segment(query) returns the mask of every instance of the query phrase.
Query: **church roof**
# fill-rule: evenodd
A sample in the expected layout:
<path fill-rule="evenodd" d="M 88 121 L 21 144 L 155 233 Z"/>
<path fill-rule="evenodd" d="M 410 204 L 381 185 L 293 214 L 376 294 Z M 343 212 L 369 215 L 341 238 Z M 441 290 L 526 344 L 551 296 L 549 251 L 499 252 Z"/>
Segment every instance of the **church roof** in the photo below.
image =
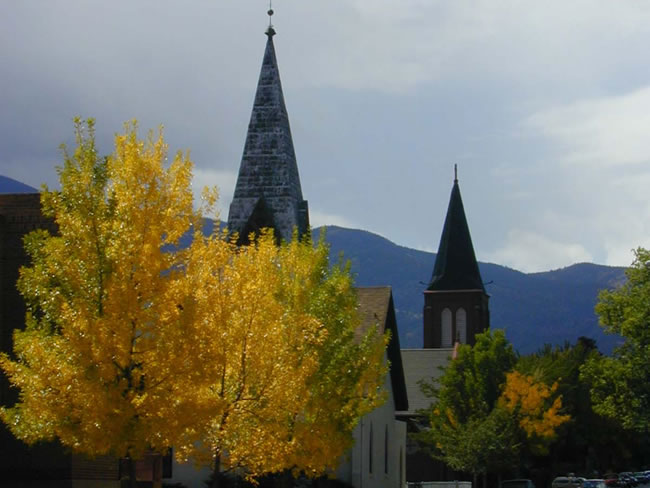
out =
<path fill-rule="evenodd" d="M 445 367 L 449 364 L 453 352 L 453 348 L 437 348 L 435 349 L 402 349 L 401 353 L 404 371 L 406 387 L 409 403 L 409 408 L 398 413 L 402 416 L 410 416 L 417 415 L 419 410 L 426 409 L 431 405 L 433 399 L 424 395 L 421 390 L 420 383 L 423 381 L 430 383 L 441 376 Z"/>
<path fill-rule="evenodd" d="M 289 241 L 296 226 L 300 235 L 306 232 L 309 226 L 307 204 L 303 198 L 288 116 L 285 104 L 273 40 L 276 31 L 270 25 L 266 33 L 268 37 L 238 176 L 234 194 L 229 213 L 228 226 L 229 230 L 240 232 L 257 230 L 256 226 L 271 226 L 275 229 L 277 237 Z"/>
<path fill-rule="evenodd" d="M 427 290 L 432 291 L 473 290 L 485 290 L 474 251 L 469 229 L 466 218 L 457 178 L 456 177 L 452 190 L 447 213 L 441 238 L 431 281 Z"/>
<path fill-rule="evenodd" d="M 396 411 L 408 410 L 409 403 L 407 394 L 400 346 L 391 288 L 387 286 L 377 286 L 375 287 L 360 287 L 356 289 L 358 295 L 361 324 L 358 330 L 360 336 L 371 328 L 379 324 L 382 334 L 390 330 L 391 338 L 386 351 L 387 357 L 390 362 L 390 376 Z"/>

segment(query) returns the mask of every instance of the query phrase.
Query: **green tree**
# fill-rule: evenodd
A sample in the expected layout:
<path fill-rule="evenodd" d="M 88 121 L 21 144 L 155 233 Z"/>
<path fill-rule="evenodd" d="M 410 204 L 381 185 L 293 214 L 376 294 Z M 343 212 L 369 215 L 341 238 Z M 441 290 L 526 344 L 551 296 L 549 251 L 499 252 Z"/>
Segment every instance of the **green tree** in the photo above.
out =
<path fill-rule="evenodd" d="M 464 424 L 458 423 L 449 409 L 445 412 L 434 410 L 431 415 L 431 429 L 422 433 L 418 438 L 433 443 L 432 453 L 434 457 L 441 460 L 454 470 L 471 473 L 476 484 L 477 475 L 485 475 L 491 472 L 499 472 L 506 471 L 516 464 L 521 443 L 516 425 L 507 410 L 500 408 L 495 408 L 485 416 L 472 416 Z"/>
<path fill-rule="evenodd" d="M 602 357 L 592 339 L 581 337 L 574 345 L 567 343 L 561 346 L 546 345 L 535 353 L 520 357 L 516 369 L 528 375 L 533 375 L 548 385 L 557 384 L 557 392 L 562 398 L 562 414 L 570 415 L 571 420 L 559 427 L 557 436 L 547 447 L 549 455 L 536 455 L 535 449 L 522 452 L 526 456 L 522 460 L 532 470 L 549 480 L 558 473 L 578 472 L 587 474 L 605 470 L 621 470 L 630 465 L 644 465 L 642 460 L 644 449 L 641 436 L 633 432 L 625 431 L 614 419 L 601 416 L 593 411 L 590 389 L 591 385 L 580 373 L 582 366 L 589 361 L 599 361 Z"/>
<path fill-rule="evenodd" d="M 590 381 L 593 406 L 595 411 L 605 416 L 619 420 L 625 428 L 647 433 L 650 429 L 650 365 L 648 359 L 650 355 L 650 251 L 639 247 L 635 252 L 635 260 L 626 272 L 627 282 L 617 289 L 601 291 L 596 309 L 601 324 L 607 332 L 619 334 L 624 338 L 624 343 L 616 349 L 611 357 L 595 358 L 587 362 L 582 371 L 583 377 Z"/>
<path fill-rule="evenodd" d="M 456 470 L 469 472 L 475 475 L 493 473 L 500 474 L 520 467 L 522 455 L 532 451 L 540 452 L 545 451 L 549 443 L 556 438 L 558 427 L 568 421 L 569 416 L 561 412 L 562 400 L 557 383 L 547 383 L 539 373 L 533 375 L 518 371 L 518 358 L 502 330 L 484 332 L 476 336 L 476 344 L 472 347 L 468 345 L 460 346 L 456 359 L 451 361 L 436 384 L 422 384 L 423 392 L 434 400 L 431 407 L 426 413 L 430 421 L 430 429 L 419 434 L 418 438 L 429 445 L 434 456 Z"/>
<path fill-rule="evenodd" d="M 350 443 L 357 419 L 383 401 L 383 353 L 387 339 L 375 330 L 357 338 L 356 298 L 347 268 L 327 266 L 328 251 L 322 241 L 316 248 L 308 239 L 277 246 L 268 230 L 252 245 L 240 248 L 218 231 L 207 237 L 201 233 L 203 211 L 209 211 L 216 201 L 216 191 L 204 191 L 204 205 L 195 212 L 191 188 L 192 162 L 180 152 L 166 168 L 167 149 L 161 134 L 138 140 L 136 123 L 127 124 L 125 133 L 115 136 L 115 151 L 108 159 L 97 156 L 93 122 L 76 122 L 77 147 L 72 155 L 64 149 L 64 164 L 59 170 L 62 190 L 42 192 L 43 212 L 57 221 L 57 236 L 41 230 L 29 235 L 25 243 L 33 264 L 23 269 L 18 285 L 28 307 L 25 330 L 14 332 L 14 356 L 2 355 L 0 365 L 20 394 L 16 405 L 0 410 L 1 417 L 17 437 L 29 443 L 56 438 L 74 451 L 93 455 L 108 454 L 137 460 L 146 450 L 162 451 L 172 444 L 180 457 L 193 456 L 201 463 L 240 470 L 249 477 L 290 468 L 314 476 L 333 466 Z M 187 249 L 179 249 L 179 239 L 191 231 L 193 242 Z"/>
<path fill-rule="evenodd" d="M 510 466 L 516 457 L 520 443 L 517 437 L 518 431 L 509 414 L 497 405 L 507 373 L 514 367 L 517 357 L 511 345 L 506 339 L 502 329 L 477 334 L 475 346 L 460 345 L 456 359 L 451 361 L 435 384 L 421 384 L 423 392 L 432 399 L 433 403 L 425 413 L 430 421 L 430 428 L 418 435 L 418 440 L 430 446 L 432 455 L 456 470 L 469 472 L 476 476 L 492 470 L 499 471 Z"/>

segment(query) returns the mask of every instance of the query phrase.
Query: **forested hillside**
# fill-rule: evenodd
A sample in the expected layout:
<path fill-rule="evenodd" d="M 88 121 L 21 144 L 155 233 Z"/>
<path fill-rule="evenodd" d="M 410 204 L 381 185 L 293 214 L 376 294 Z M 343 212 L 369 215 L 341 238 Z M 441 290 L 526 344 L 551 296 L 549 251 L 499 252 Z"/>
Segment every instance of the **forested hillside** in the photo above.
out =
<path fill-rule="evenodd" d="M 615 287 L 624 280 L 624 268 L 582 263 L 553 271 L 527 274 L 492 263 L 478 263 L 489 296 L 492 328 L 505 328 L 507 337 L 521 353 L 531 353 L 545 343 L 558 344 L 575 341 L 580 335 L 595 339 L 601 351 L 609 353 L 618 341 L 618 337 L 604 334 L 593 311 L 599 289 Z M 345 259 L 350 260 L 358 286 L 392 285 L 401 343 L 402 348 L 417 348 L 422 346 L 422 321 L 423 291 L 430 280 L 436 254 L 415 250 L 397 245 L 378 235 L 365 231 L 329 226 L 326 231 L 326 239 L 330 245 L 333 260 L 342 253 Z M 36 191 L 30 187 L 10 178 L 0 176 L 0 193 L 21 193 Z M 213 221 L 207 221 L 204 231 L 209 233 L 213 227 Z M 318 239 L 322 227 L 314 230 L 314 239 Z"/>
<path fill-rule="evenodd" d="M 508 338 L 521 353 L 534 352 L 544 343 L 561 344 L 567 341 L 574 342 L 580 336 L 595 338 L 601 351 L 609 353 L 619 338 L 604 334 L 598 324 L 594 309 L 599 289 L 616 286 L 624 280 L 624 268 L 613 267 L 584 263 L 553 271 L 527 274 L 499 265 L 488 263 L 478 263 L 490 298 L 491 322 L 493 328 L 504 328 Z M 390 285 L 393 290 L 402 348 L 414 348 L 422 346 L 422 321 L 423 291 L 431 277 L 436 255 L 399 246 L 380 236 L 364 231 L 327 226 L 326 239 L 331 245 L 332 258 L 342 253 L 352 264 L 352 270 L 359 286 Z M 314 230 L 315 238 L 319 236 L 320 228 Z"/>

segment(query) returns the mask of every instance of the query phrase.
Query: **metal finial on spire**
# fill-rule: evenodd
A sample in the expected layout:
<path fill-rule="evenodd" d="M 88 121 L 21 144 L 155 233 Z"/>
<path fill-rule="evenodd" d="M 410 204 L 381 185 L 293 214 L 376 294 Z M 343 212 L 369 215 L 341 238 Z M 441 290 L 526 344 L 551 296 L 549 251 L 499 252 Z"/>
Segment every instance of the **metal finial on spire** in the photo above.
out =
<path fill-rule="evenodd" d="M 269 0 L 269 9 L 267 13 L 269 17 L 269 25 L 266 34 L 271 37 L 275 34 L 275 31 L 272 25 L 272 17 L 274 13 L 274 11 L 272 7 L 272 0 Z"/>
<path fill-rule="evenodd" d="M 457 164 L 454 164 L 454 183 L 457 183 L 458 181 L 457 168 Z"/>

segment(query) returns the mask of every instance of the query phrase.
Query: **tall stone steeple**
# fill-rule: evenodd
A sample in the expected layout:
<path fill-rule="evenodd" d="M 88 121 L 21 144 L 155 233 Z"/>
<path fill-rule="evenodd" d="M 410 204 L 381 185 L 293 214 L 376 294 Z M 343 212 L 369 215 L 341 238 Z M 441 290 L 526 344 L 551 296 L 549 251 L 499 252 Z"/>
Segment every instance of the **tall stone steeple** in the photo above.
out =
<path fill-rule="evenodd" d="M 489 328 L 489 319 L 488 296 L 485 290 L 475 255 L 458 183 L 457 175 L 455 177 L 447 213 L 431 280 L 425 292 L 424 321 L 424 348 L 452 347 L 455 341 L 473 344 L 475 335 Z"/>
<path fill-rule="evenodd" d="M 236 231 L 239 235 L 239 244 L 247 244 L 250 232 L 257 233 L 262 228 L 269 227 L 274 229 L 276 239 L 289 241 L 296 227 L 300 237 L 309 229 L 308 204 L 303 198 L 288 116 L 285 104 L 273 42 L 274 28 L 270 25 L 266 32 L 267 42 L 236 186 L 228 217 L 228 227 L 231 232 Z M 269 16 L 274 11 L 269 10 Z"/>

